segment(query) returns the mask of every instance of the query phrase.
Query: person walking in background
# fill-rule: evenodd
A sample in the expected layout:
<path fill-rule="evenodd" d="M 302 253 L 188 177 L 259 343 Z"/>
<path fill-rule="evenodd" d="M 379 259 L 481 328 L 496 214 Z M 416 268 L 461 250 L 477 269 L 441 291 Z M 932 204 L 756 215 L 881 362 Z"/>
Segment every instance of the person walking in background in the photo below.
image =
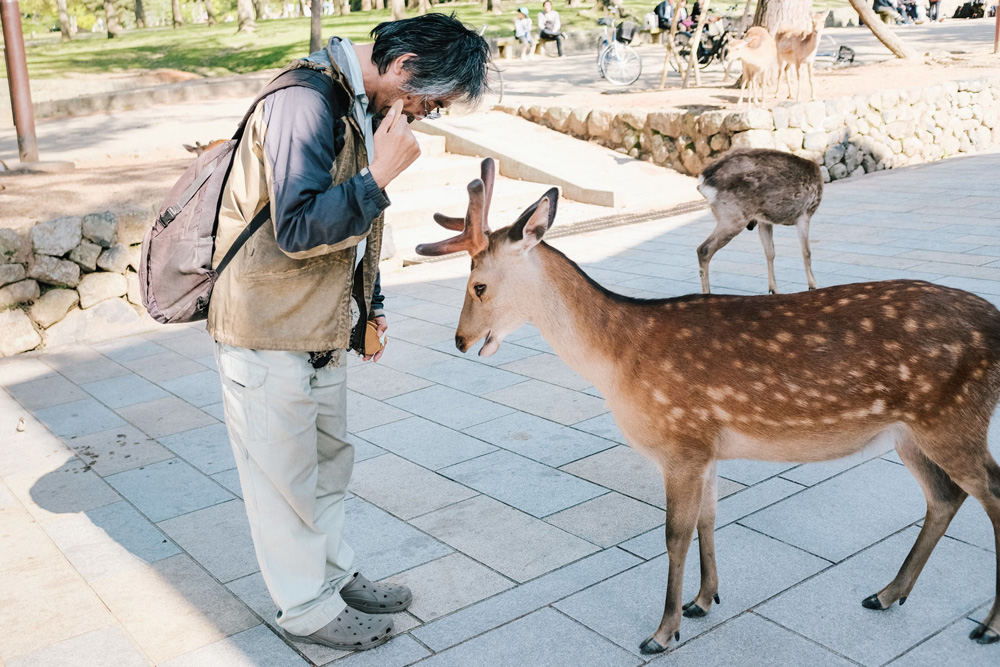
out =
<path fill-rule="evenodd" d="M 940 4 L 940 0 L 929 0 L 928 13 L 928 19 L 932 22 L 937 22 L 940 20 L 939 16 Z"/>
<path fill-rule="evenodd" d="M 557 52 L 559 57 L 563 57 L 561 25 L 559 13 L 552 9 L 552 4 L 550 0 L 546 0 L 543 4 L 543 11 L 538 14 L 538 25 L 540 30 L 539 41 L 555 41 L 557 45 Z"/>
<path fill-rule="evenodd" d="M 517 16 L 515 19 L 515 36 L 521 44 L 521 50 L 520 57 L 523 61 L 528 58 L 533 58 L 533 51 L 534 41 L 532 35 L 532 23 L 530 19 L 529 10 L 525 7 L 520 7 L 517 11 Z"/>

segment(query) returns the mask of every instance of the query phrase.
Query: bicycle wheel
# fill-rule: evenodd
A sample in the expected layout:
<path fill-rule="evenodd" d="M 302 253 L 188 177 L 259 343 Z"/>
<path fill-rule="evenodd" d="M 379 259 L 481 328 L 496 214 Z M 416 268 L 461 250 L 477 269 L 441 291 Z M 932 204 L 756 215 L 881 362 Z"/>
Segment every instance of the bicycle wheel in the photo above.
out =
<path fill-rule="evenodd" d="M 598 41 L 597 48 L 597 62 L 599 75 L 603 78 L 604 76 L 603 68 L 600 66 L 605 53 L 610 46 L 610 42 L 606 36 L 602 36 Z"/>
<path fill-rule="evenodd" d="M 687 32 L 678 32 L 675 36 L 674 43 L 676 56 L 677 55 L 681 60 L 686 61 L 690 54 L 690 46 L 691 34 Z M 671 58 L 670 60 L 670 64 L 674 71 L 679 71 L 675 59 Z"/>
<path fill-rule="evenodd" d="M 605 79 L 615 85 L 623 86 L 633 84 L 641 74 L 642 63 L 640 57 L 632 47 L 620 44 L 615 44 L 606 51 L 601 61 L 601 68 Z"/>

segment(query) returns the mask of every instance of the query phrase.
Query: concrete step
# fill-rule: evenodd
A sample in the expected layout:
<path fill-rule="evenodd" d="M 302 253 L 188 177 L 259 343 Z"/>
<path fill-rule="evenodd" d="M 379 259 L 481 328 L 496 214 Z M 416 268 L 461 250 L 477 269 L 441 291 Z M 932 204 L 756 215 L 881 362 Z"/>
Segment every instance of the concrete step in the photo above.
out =
<path fill-rule="evenodd" d="M 446 139 L 443 137 L 425 133 L 426 132 L 415 131 L 414 133 L 417 139 L 421 149 L 421 158 L 428 158 L 444 154 L 446 149 Z"/>
<path fill-rule="evenodd" d="M 464 115 L 448 115 L 434 121 L 419 121 L 413 125 L 420 131 L 437 134 L 447 138 L 446 148 L 449 153 L 493 157 L 499 160 L 501 175 L 560 187 L 564 197 L 577 201 L 634 211 L 668 207 L 702 198 L 695 188 L 696 180 L 671 170 L 631 158 L 593 143 L 580 140 L 504 112 L 492 111 L 487 113 Z"/>
<path fill-rule="evenodd" d="M 429 156 L 424 153 L 407 169 L 392 182 L 387 189 L 390 198 L 395 200 L 394 194 L 406 191 L 425 189 L 434 190 L 443 186 L 458 185 L 464 186 L 480 174 L 480 159 L 472 157 L 442 153 Z M 444 137 L 432 137 L 444 143 Z"/>

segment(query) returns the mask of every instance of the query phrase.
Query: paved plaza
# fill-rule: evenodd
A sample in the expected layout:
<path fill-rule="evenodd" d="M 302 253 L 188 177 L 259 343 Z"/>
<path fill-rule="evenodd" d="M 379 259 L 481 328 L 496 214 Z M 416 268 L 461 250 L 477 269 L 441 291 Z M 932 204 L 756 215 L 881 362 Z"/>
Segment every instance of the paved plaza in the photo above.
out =
<path fill-rule="evenodd" d="M 637 646 L 660 622 L 666 582 L 663 485 L 655 467 L 626 446 L 601 395 L 560 361 L 530 325 L 510 336 L 490 359 L 457 353 L 453 341 L 467 279 L 467 258 L 384 272 L 390 343 L 379 365 L 351 362 L 348 424 L 358 445 L 346 533 L 368 578 L 406 583 L 415 591 L 412 608 L 396 617 L 397 636 L 380 648 L 354 655 L 287 641 L 274 629 L 274 610 L 258 570 L 223 416 L 212 341 L 201 326 L 171 326 L 139 337 L 0 360 L 0 666 L 285 666 L 563 667 L 764 665 L 973 667 L 1000 664 L 1000 646 L 978 646 L 966 638 L 992 602 L 996 572 L 992 529 L 980 505 L 969 499 L 931 557 L 906 606 L 873 613 L 859 603 L 892 579 L 915 538 L 926 507 L 917 484 L 885 442 L 849 459 L 807 466 L 730 460 L 721 464 L 716 542 L 721 602 L 703 619 L 683 619 L 680 646 L 663 656 L 641 656 Z M 813 269 L 821 285 L 891 278 L 919 278 L 973 291 L 1000 305 L 1000 154 L 995 153 L 871 175 L 830 185 L 812 227 Z M 715 224 L 706 211 L 553 240 L 599 282 L 630 296 L 666 297 L 698 291 L 695 249 Z M 766 291 L 766 263 L 755 233 L 744 232 L 711 262 L 713 290 L 755 295 Z M 777 229 L 777 282 L 784 292 L 806 289 L 795 231 Z M 687 559 L 685 599 L 698 590 L 697 544 Z M 1000 419 L 990 435 L 995 456 L 1000 457 Z"/>

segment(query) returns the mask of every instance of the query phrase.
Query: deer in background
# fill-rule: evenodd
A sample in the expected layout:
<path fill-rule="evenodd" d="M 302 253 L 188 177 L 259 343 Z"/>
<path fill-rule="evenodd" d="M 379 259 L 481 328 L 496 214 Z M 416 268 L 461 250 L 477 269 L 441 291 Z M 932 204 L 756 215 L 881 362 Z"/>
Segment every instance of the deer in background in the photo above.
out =
<path fill-rule="evenodd" d="M 762 106 L 765 96 L 765 87 L 777 60 L 775 41 L 765 28 L 755 26 L 748 29 L 743 38 L 732 42 L 728 47 L 728 62 L 726 68 L 726 78 L 728 78 L 728 63 L 738 59 L 742 64 L 741 87 L 738 106 L 743 104 L 744 95 L 749 87 L 748 105 L 752 106 L 756 103 Z"/>
<path fill-rule="evenodd" d="M 702 293 L 710 293 L 709 263 L 716 252 L 727 244 L 745 228 L 752 230 L 756 225 L 767 261 L 769 293 L 778 293 L 774 270 L 773 224 L 796 225 L 809 289 L 816 289 L 817 285 L 811 269 L 811 253 L 808 240 L 810 222 L 822 199 L 823 181 L 819 166 L 813 162 L 782 151 L 763 149 L 732 149 L 704 169 L 698 179 L 697 189 L 708 201 L 716 222 L 715 229 L 697 251 Z"/>
<path fill-rule="evenodd" d="M 794 66 L 797 77 L 796 100 L 800 100 L 802 75 L 801 68 L 804 63 L 808 75 L 810 90 L 810 100 L 816 100 L 813 84 L 813 65 L 823 28 L 830 10 L 813 15 L 810 29 L 791 26 L 779 27 L 774 36 L 777 51 L 778 79 L 775 96 L 779 94 L 782 74 L 784 74 L 788 88 L 788 98 L 791 98 L 791 90 L 789 68 Z"/>
<path fill-rule="evenodd" d="M 424 256 L 466 251 L 472 256 L 471 274 L 455 338 L 462 353 L 485 337 L 479 356 L 493 355 L 506 336 L 527 322 L 534 324 L 560 357 L 601 391 L 629 444 L 653 461 L 662 471 L 666 493 L 665 535 L 669 564 L 664 612 L 656 633 L 641 643 L 642 653 L 659 653 L 680 637 L 681 616 L 705 616 L 718 594 L 713 535 L 716 506 L 716 460 L 737 458 L 794 462 L 822 461 L 851 455 L 882 434 L 892 435 L 900 457 L 925 491 L 928 510 L 917 540 L 893 581 L 861 604 L 880 611 L 906 599 L 931 552 L 968 494 L 982 503 L 995 529 L 1000 583 L 1000 468 L 987 447 L 987 429 L 1000 395 L 1000 311 L 974 294 L 921 281 L 902 280 L 844 285 L 786 295 L 754 296 L 695 295 L 646 301 L 614 294 L 591 279 L 572 260 L 542 241 L 555 218 L 558 191 L 553 187 L 508 226 L 490 232 L 487 220 L 495 168 L 489 158 L 482 163 L 482 176 L 468 185 L 470 203 L 464 219 L 436 214 L 435 221 L 460 235 L 416 248 Z M 702 585 L 695 598 L 683 605 L 681 584 L 687 550 L 698 529 Z M 997 602 L 970 636 L 983 644 L 1000 640 L 1000 610 Z"/>
<path fill-rule="evenodd" d="M 211 150 L 217 146 L 225 143 L 228 139 L 217 139 L 205 144 L 197 141 L 194 146 L 183 144 L 183 146 L 187 151 L 199 156 L 206 152 Z"/>

